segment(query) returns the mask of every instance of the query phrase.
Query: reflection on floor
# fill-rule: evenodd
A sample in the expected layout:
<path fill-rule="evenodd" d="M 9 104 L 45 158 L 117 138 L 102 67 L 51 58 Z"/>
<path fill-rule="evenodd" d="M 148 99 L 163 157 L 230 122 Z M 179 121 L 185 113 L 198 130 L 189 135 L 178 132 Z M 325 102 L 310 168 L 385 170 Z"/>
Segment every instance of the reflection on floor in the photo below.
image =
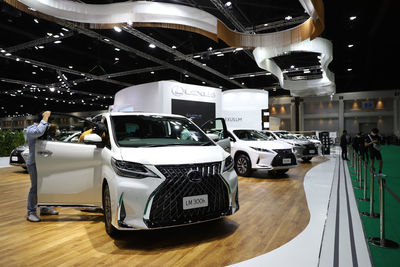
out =
<path fill-rule="evenodd" d="M 115 240 L 110 238 L 105 232 L 102 214 L 82 212 L 73 208 L 59 208 L 60 215 L 43 217 L 41 223 L 30 223 L 25 220 L 27 193 L 29 189 L 29 176 L 20 168 L 0 168 L 0 194 L 2 198 L 0 205 L 0 266 L 33 265 L 85 265 L 150 266 L 224 266 L 244 261 L 266 253 L 280 247 L 294 238 L 305 229 L 310 219 L 303 184 L 305 173 L 326 159 L 319 157 L 307 164 L 300 164 L 298 168 L 290 170 L 284 177 L 274 177 L 265 172 L 255 172 L 252 178 L 240 178 L 239 184 L 241 209 L 237 214 L 221 220 L 189 226 L 161 230 L 128 232 L 124 232 Z"/>

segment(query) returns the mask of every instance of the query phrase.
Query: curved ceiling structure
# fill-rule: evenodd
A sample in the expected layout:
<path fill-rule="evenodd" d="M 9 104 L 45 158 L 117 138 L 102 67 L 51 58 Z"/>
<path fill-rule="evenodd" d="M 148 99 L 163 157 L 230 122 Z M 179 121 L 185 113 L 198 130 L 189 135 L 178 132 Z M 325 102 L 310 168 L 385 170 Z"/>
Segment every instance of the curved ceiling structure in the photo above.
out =
<path fill-rule="evenodd" d="M 227 27 L 223 22 L 213 15 L 205 11 L 196 8 L 178 4 L 143 1 L 131 1 L 106 4 L 89 4 L 66 0 L 4 0 L 9 4 L 27 13 L 52 21 L 66 20 L 92 28 L 99 29 L 109 29 L 117 26 L 132 25 L 136 27 L 147 27 L 175 29 L 194 32 L 205 36 L 215 41 L 223 40 L 228 46 L 249 49 L 255 49 L 253 53 L 258 66 L 274 74 L 278 79 L 281 87 L 290 91 L 293 96 L 320 95 L 335 93 L 334 76 L 328 69 L 328 65 L 332 60 L 332 46 L 330 42 L 316 37 L 320 35 L 324 29 L 324 10 L 322 0 L 298 0 L 310 17 L 301 24 L 285 30 L 270 33 L 238 32 Z M 285 79 L 282 70 L 272 58 L 293 51 L 304 51 L 321 53 L 322 78 L 310 80 L 293 80 Z"/>
<path fill-rule="evenodd" d="M 142 1 L 126 2 L 99 5 L 76 2 L 65 0 L 6 0 L 6 2 L 28 13 L 35 12 L 37 16 L 41 16 L 45 15 L 61 19 L 82 23 L 90 24 L 92 28 L 111 28 L 118 25 L 127 23 L 143 27 L 155 27 L 168 28 L 191 31 L 202 34 L 215 40 L 220 39 L 232 47 L 241 47 L 245 48 L 285 46 L 305 40 L 309 38 L 313 39 L 321 34 L 324 28 L 323 17 L 323 6 L 321 0 L 300 0 L 301 4 L 305 7 L 310 16 L 308 20 L 301 24 L 288 30 L 271 33 L 262 34 L 240 33 L 230 29 L 216 17 L 206 12 L 199 9 L 181 5 L 166 3 Z"/>
<path fill-rule="evenodd" d="M 336 92 L 334 80 L 334 75 L 328 68 L 329 63 L 333 60 L 332 51 L 332 44 L 329 40 L 322 38 L 316 38 L 313 40 L 308 40 L 287 46 L 283 47 L 268 48 L 266 47 L 258 47 L 253 51 L 254 57 L 259 67 L 272 73 L 279 79 L 280 85 L 283 88 L 291 91 L 292 96 L 324 95 L 334 94 Z M 322 73 L 322 78 L 307 80 L 296 80 L 296 81 L 285 79 L 283 71 L 275 62 L 272 58 L 295 51 L 319 53 Z"/>

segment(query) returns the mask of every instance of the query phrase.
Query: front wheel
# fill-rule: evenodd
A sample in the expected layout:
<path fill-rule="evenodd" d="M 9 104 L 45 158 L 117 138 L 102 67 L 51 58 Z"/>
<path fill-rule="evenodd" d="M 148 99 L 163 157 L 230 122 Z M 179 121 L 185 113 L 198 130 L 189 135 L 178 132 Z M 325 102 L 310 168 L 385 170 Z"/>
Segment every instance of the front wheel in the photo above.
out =
<path fill-rule="evenodd" d="M 111 224 L 112 220 L 111 203 L 110 193 L 108 185 L 107 184 L 104 186 L 103 193 L 103 207 L 104 213 L 105 229 L 108 235 L 109 235 L 112 237 L 113 237 L 117 234 L 118 230 Z"/>
<path fill-rule="evenodd" d="M 238 175 L 246 177 L 250 175 L 251 171 L 251 162 L 248 156 L 244 154 L 240 154 L 242 155 L 237 156 L 235 160 L 235 169 Z"/>

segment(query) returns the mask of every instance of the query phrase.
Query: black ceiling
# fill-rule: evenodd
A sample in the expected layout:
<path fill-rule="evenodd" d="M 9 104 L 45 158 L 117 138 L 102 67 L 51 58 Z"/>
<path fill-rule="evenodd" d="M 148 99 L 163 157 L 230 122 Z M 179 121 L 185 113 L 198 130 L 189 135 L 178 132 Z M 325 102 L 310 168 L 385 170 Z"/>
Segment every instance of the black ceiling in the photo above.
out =
<path fill-rule="evenodd" d="M 17 114 L 34 113 L 44 109 L 63 111 L 79 111 L 104 109 L 114 101 L 110 96 L 126 86 L 162 80 L 174 80 L 187 83 L 219 87 L 225 90 L 237 88 L 244 86 L 250 88 L 263 88 L 270 91 L 270 96 L 289 94 L 287 90 L 280 89 L 277 79 L 258 67 L 248 51 L 231 49 L 222 41 L 217 42 L 195 33 L 168 29 L 152 28 L 136 28 L 142 33 L 186 55 L 191 55 L 209 69 L 207 70 L 181 59 L 171 53 L 158 48 L 150 48 L 149 43 L 124 31 L 118 32 L 111 30 L 89 30 L 99 37 L 89 36 L 79 31 L 23 13 L 1 1 L 0 22 L 0 48 L 6 51 L 15 48 L 8 57 L 4 51 L 0 53 L 0 117 Z M 335 73 L 337 92 L 390 89 L 398 88 L 396 63 L 398 56 L 399 38 L 394 37 L 399 24 L 395 16 L 395 1 L 385 0 L 366 3 L 360 0 L 354 0 L 344 3 L 337 1 L 325 1 L 326 26 L 322 37 L 329 39 L 333 42 L 334 59 L 329 68 Z M 308 18 L 298 0 L 251 0 L 241 1 L 235 0 L 229 10 L 246 31 L 271 32 L 291 27 Z M 308 77 L 318 78 L 322 74 L 318 68 L 318 53 L 291 53 L 274 59 L 281 68 L 291 70 L 287 75 L 289 79 L 298 79 L 307 78 L 300 72 L 295 72 L 296 67 L 312 67 Z M 215 6 L 210 0 L 169 0 L 157 2 L 166 2 L 191 6 L 202 9 L 216 16 L 232 29 L 236 27 Z M 48 38 L 50 34 L 53 41 L 21 49 L 15 46 L 28 42 Z M 84 0 L 83 2 L 94 4 L 105 4 L 119 1 Z M 265 24 L 276 25 L 272 27 L 259 27 Z M 284 20 L 288 16 L 294 17 L 292 21 Z M 350 20 L 350 16 L 357 16 L 355 20 Z M 104 41 L 104 37 L 112 41 Z"/>

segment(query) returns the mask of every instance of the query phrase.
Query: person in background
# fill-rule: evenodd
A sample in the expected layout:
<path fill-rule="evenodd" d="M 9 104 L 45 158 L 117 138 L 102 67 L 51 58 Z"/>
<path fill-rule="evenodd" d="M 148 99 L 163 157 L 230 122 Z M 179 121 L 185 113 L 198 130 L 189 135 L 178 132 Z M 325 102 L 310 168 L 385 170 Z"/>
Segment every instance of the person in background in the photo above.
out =
<path fill-rule="evenodd" d="M 382 139 L 377 128 L 373 128 L 370 133 L 366 136 L 365 143 L 365 147 L 369 147 L 371 162 L 371 168 L 374 169 L 374 162 L 375 158 L 378 160 L 379 164 L 379 171 L 377 175 L 382 177 L 387 175 L 382 173 L 382 169 L 383 165 L 382 156 L 380 151 L 381 149 L 381 145 Z"/>
<path fill-rule="evenodd" d="M 105 117 L 102 117 L 101 121 L 99 122 L 94 126 L 90 129 L 82 133 L 79 138 L 78 141 L 80 143 L 84 141 L 84 137 L 89 134 L 96 134 L 102 137 L 103 141 L 105 139 L 106 129 L 104 122 L 105 121 Z"/>
<path fill-rule="evenodd" d="M 37 171 L 35 157 L 35 146 L 36 140 L 44 134 L 49 125 L 48 121 L 51 114 L 51 111 L 45 111 L 38 116 L 37 120 L 34 124 L 30 126 L 25 129 L 25 133 L 27 141 L 29 148 L 29 156 L 27 162 L 27 169 L 29 173 L 31 182 L 31 187 L 28 195 L 27 212 L 27 220 L 33 222 L 38 222 L 41 220 L 37 215 Z M 58 215 L 57 211 L 51 208 L 44 207 L 40 209 L 40 215 Z"/>
<path fill-rule="evenodd" d="M 362 134 L 361 137 L 362 142 L 360 144 L 360 155 L 362 159 L 363 160 L 367 162 L 369 161 L 369 156 L 368 149 L 365 145 L 365 140 L 368 135 L 369 134 Z"/>
<path fill-rule="evenodd" d="M 358 132 L 354 138 L 353 138 L 352 142 L 352 146 L 354 150 L 355 150 L 357 154 L 360 154 L 360 151 L 361 143 L 363 143 L 362 134 L 360 131 L 359 134 Z"/>
<path fill-rule="evenodd" d="M 347 138 L 347 132 L 348 131 L 344 130 L 342 135 L 340 139 L 340 144 L 342 151 L 342 159 L 345 160 L 350 160 L 347 157 L 347 147 L 348 143 Z"/>

